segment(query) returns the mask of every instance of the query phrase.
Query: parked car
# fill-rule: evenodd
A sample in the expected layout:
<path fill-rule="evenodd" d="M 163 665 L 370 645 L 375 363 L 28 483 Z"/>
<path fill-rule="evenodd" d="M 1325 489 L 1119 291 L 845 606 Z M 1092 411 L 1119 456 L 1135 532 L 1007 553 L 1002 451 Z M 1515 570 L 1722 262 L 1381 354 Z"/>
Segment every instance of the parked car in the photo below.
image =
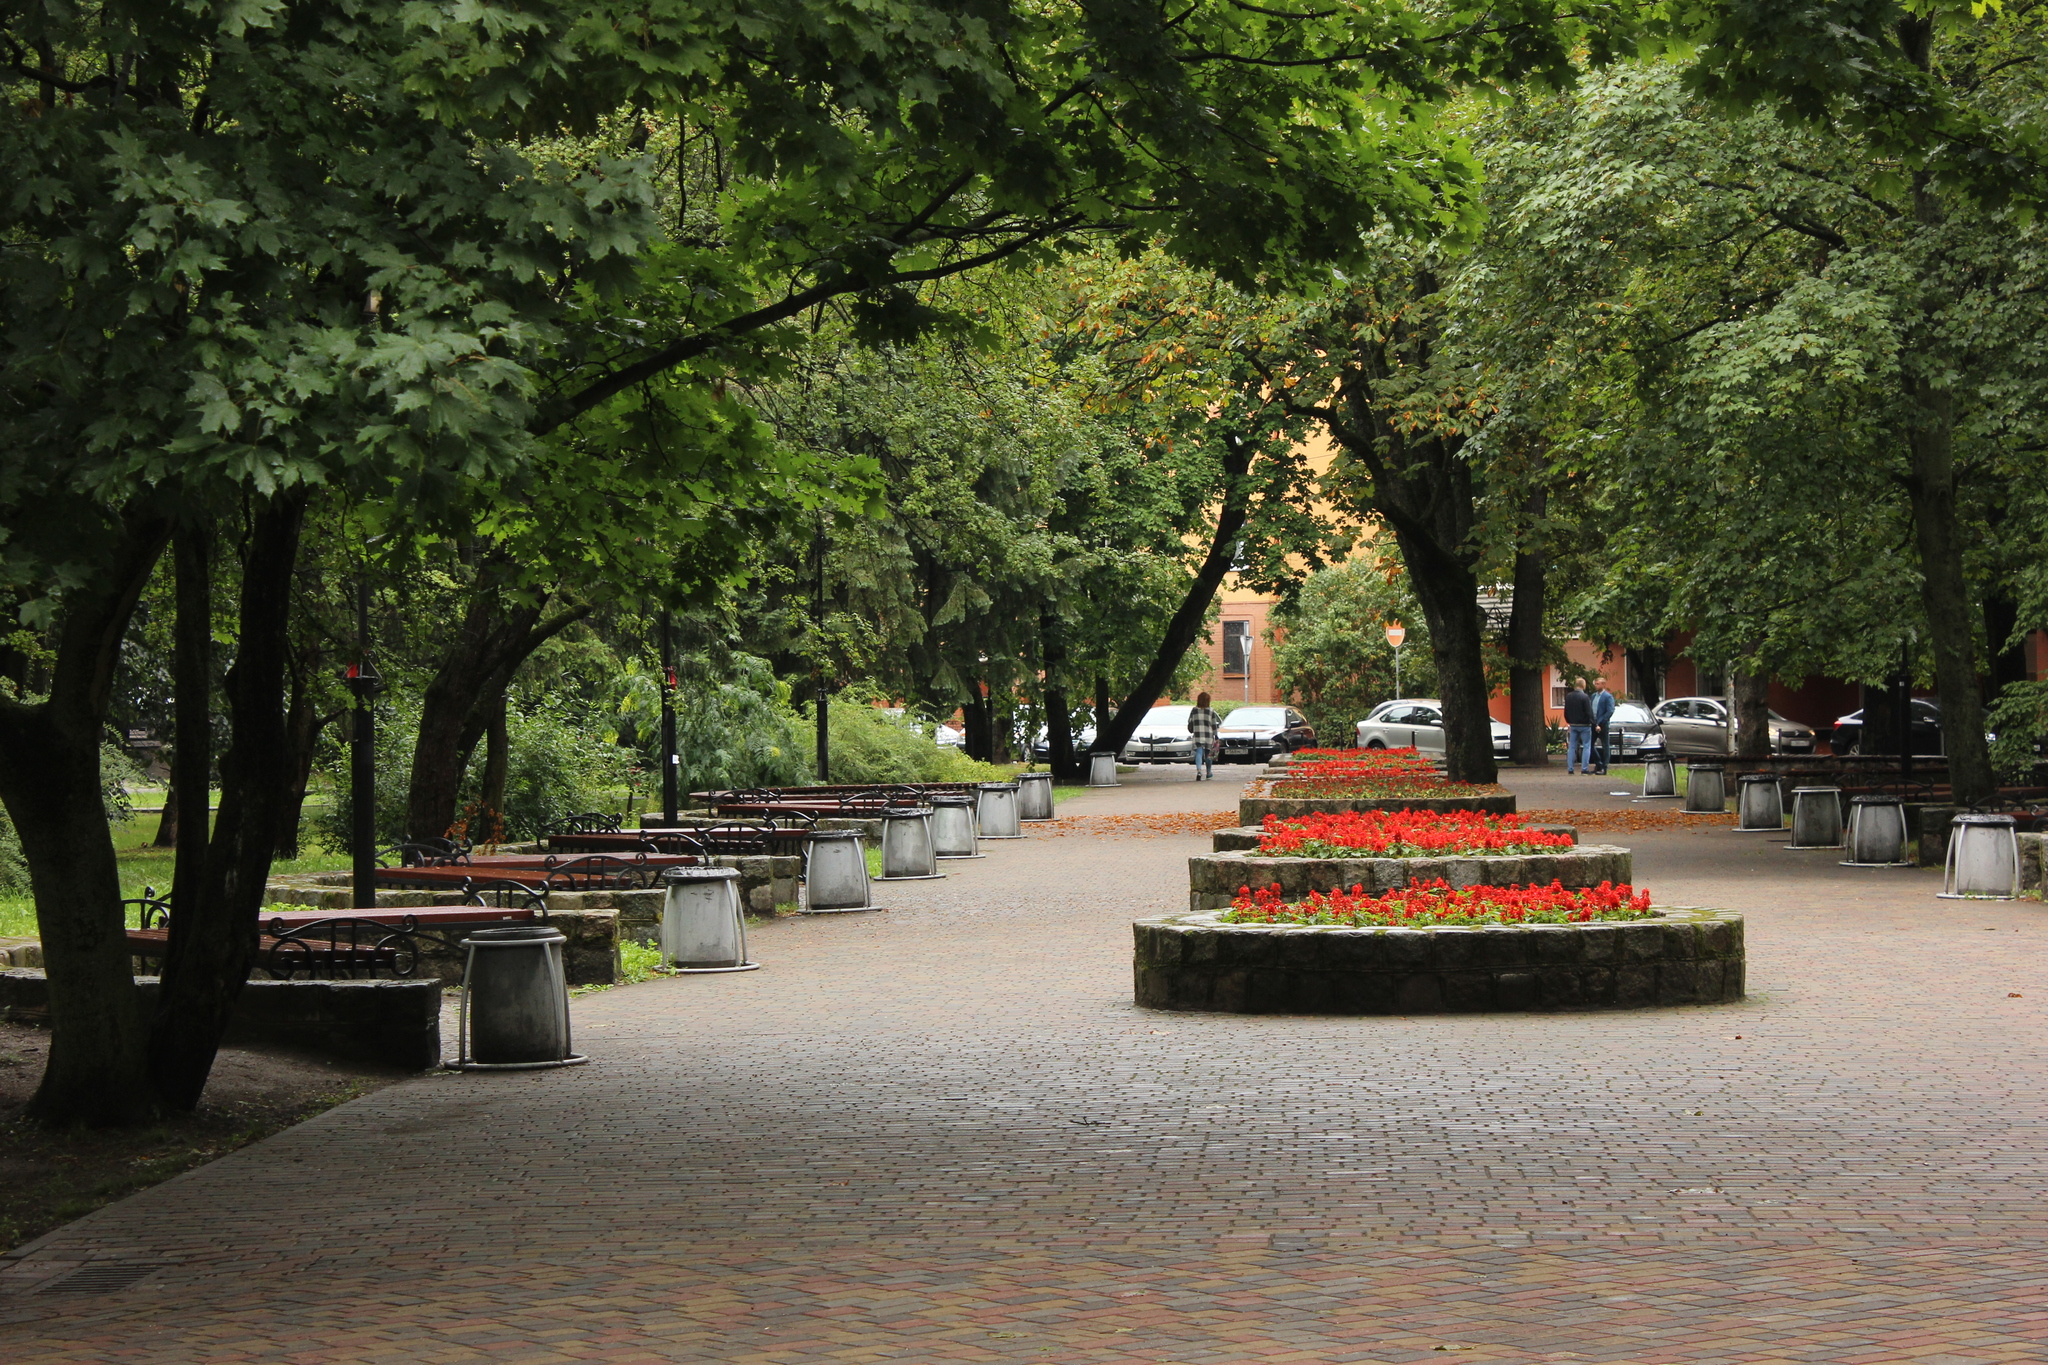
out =
<path fill-rule="evenodd" d="M 1674 754 L 1725 755 L 1731 752 L 1731 705 L 1721 698 L 1688 697 L 1666 700 L 1651 710 L 1662 732 L 1667 751 Z M 1767 712 L 1773 754 L 1812 754 L 1816 745 L 1816 732 L 1774 712 Z"/>
<path fill-rule="evenodd" d="M 1083 754 L 1089 751 L 1094 741 L 1095 731 L 1092 724 L 1085 724 L 1072 731 L 1072 746 L 1075 754 Z M 1050 762 L 1051 750 L 1048 729 L 1041 728 L 1031 746 L 1035 760 L 1040 763 Z"/>
<path fill-rule="evenodd" d="M 1911 752 L 1918 754 L 1938 754 L 1944 752 L 1940 707 L 1937 701 L 1914 698 L 1911 702 Z M 1831 747 L 1836 754 L 1860 753 L 1864 711 L 1860 709 L 1837 720 L 1830 736 Z"/>
<path fill-rule="evenodd" d="M 1660 733 L 1660 724 L 1649 707 L 1634 701 L 1618 702 L 1608 727 L 1610 762 L 1639 757 L 1645 740 Z"/>
<path fill-rule="evenodd" d="M 1240 706 L 1224 716 L 1218 729 L 1222 761 L 1262 762 L 1277 753 L 1315 745 L 1316 733 L 1299 711 L 1290 707 Z"/>
<path fill-rule="evenodd" d="M 1187 729 L 1187 719 L 1193 708 L 1187 705 L 1153 707 L 1139 723 L 1130 741 L 1120 753 L 1121 762 L 1132 763 L 1194 762 L 1193 741 Z"/>
<path fill-rule="evenodd" d="M 1378 706 L 1356 725 L 1356 743 L 1359 748 L 1396 748 L 1412 746 L 1424 751 L 1443 752 L 1445 745 L 1441 702 L 1436 699 L 1397 699 Z M 1490 719 L 1493 748 L 1497 760 L 1509 757 L 1511 729 L 1505 723 Z"/>

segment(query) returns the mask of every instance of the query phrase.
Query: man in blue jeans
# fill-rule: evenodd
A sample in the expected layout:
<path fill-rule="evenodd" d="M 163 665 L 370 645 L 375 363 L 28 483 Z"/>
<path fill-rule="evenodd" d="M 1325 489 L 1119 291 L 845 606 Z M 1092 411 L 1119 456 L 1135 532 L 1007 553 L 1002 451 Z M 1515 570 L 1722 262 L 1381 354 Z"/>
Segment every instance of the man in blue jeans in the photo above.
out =
<path fill-rule="evenodd" d="M 1581 684 L 1575 684 L 1564 699 L 1564 718 L 1567 728 L 1567 773 L 1591 772 L 1591 745 L 1593 729 L 1593 708 L 1591 699 Z"/>
<path fill-rule="evenodd" d="M 1596 680 L 1597 689 L 1590 698 L 1593 727 L 1595 773 L 1606 774 L 1610 764 L 1610 749 L 1609 726 L 1617 706 L 1617 701 L 1603 678 Z"/>

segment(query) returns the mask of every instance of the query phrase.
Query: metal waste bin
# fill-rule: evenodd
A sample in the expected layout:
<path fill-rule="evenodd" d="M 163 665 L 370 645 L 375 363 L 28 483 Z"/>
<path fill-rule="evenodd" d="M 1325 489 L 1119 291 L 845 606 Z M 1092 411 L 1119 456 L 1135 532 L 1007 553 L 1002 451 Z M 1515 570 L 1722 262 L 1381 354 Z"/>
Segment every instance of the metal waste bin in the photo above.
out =
<path fill-rule="evenodd" d="M 1022 839 L 1017 803 L 1018 785 L 1007 782 L 978 783 L 976 814 L 980 837 L 986 839 Z"/>
<path fill-rule="evenodd" d="M 1907 831 L 1903 802 L 1896 796 L 1872 795 L 1852 797 L 1846 840 L 1849 857 L 1841 862 L 1845 866 L 1908 866 L 1906 854 Z"/>
<path fill-rule="evenodd" d="M 978 850 L 976 823 L 976 799 L 963 794 L 931 796 L 930 803 L 932 808 L 931 833 L 935 858 L 942 859 L 960 859 L 985 857 Z"/>
<path fill-rule="evenodd" d="M 938 871 L 931 829 L 932 811 L 928 808 L 888 808 L 879 813 L 882 824 L 882 870 L 880 881 L 935 879 L 946 875 Z"/>
<path fill-rule="evenodd" d="M 1671 756 L 1660 746 L 1652 747 L 1646 746 L 1639 751 L 1644 765 L 1643 799 L 1677 798 L 1675 767 Z"/>
<path fill-rule="evenodd" d="M 1089 778 L 1087 783 L 1088 787 L 1115 787 L 1120 785 L 1116 775 L 1116 753 L 1109 751 L 1097 751 L 1090 754 Z"/>
<path fill-rule="evenodd" d="M 1782 831 L 1784 827 L 1784 814 L 1781 790 L 1776 776 L 1764 773 L 1746 773 L 1738 775 L 1738 830 L 1743 832 Z"/>
<path fill-rule="evenodd" d="M 2020 871 L 2015 819 L 2011 815 L 1967 813 L 1953 817 L 1945 862 L 1944 890 L 1938 896 L 1948 899 L 2016 900 L 2020 889 Z"/>
<path fill-rule="evenodd" d="M 1727 797 L 1723 765 L 1694 763 L 1687 766 L 1688 786 L 1683 810 L 1693 813 L 1725 813 Z"/>
<path fill-rule="evenodd" d="M 872 909 L 864 836 L 859 830 L 814 831 L 806 842 L 805 891 L 804 913 L 840 913 Z"/>
<path fill-rule="evenodd" d="M 756 970 L 759 964 L 749 960 L 744 913 L 739 894 L 739 870 L 719 867 L 684 867 L 667 869 L 662 875 L 666 894 L 659 943 L 662 958 L 676 974 L 705 974 Z"/>
<path fill-rule="evenodd" d="M 1048 821 L 1054 819 L 1053 774 L 1049 772 L 1027 772 L 1018 776 L 1018 817 L 1020 821 Z"/>
<path fill-rule="evenodd" d="M 1843 826 L 1840 789 L 1835 787 L 1801 787 L 1793 789 L 1792 835 L 1787 847 L 1794 849 L 1836 849 L 1842 846 Z"/>
<path fill-rule="evenodd" d="M 572 1051 L 568 995 L 564 964 L 565 936 L 551 927 L 540 925 L 478 930 L 460 943 L 467 950 L 458 1017 L 458 1058 L 448 1066 L 462 1070 L 530 1070 L 581 1064 L 589 1059 Z"/>

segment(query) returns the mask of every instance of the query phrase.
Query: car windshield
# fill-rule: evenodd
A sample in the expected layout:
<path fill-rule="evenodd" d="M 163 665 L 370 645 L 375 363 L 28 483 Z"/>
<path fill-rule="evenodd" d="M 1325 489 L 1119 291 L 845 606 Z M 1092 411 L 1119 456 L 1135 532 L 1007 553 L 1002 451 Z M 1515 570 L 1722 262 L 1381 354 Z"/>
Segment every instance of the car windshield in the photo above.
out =
<path fill-rule="evenodd" d="M 1623 702 L 1618 704 L 1611 719 L 1616 722 L 1629 722 L 1640 723 L 1649 721 L 1651 717 L 1648 708 L 1636 702 Z"/>
<path fill-rule="evenodd" d="M 1805 723 L 1791 720 L 1771 710 L 1769 716 L 1771 722 L 1794 727 L 1804 727 Z"/>
<path fill-rule="evenodd" d="M 1278 729 L 1286 728 L 1284 712 L 1276 708 L 1242 707 L 1234 710 L 1224 717 L 1222 723 L 1224 728 L 1236 728 L 1257 727 Z"/>
<path fill-rule="evenodd" d="M 1189 706 L 1165 706 L 1152 708 L 1138 723 L 1135 734 L 1142 735 L 1149 733 L 1164 733 L 1170 731 L 1185 731 L 1189 714 L 1193 708 Z"/>

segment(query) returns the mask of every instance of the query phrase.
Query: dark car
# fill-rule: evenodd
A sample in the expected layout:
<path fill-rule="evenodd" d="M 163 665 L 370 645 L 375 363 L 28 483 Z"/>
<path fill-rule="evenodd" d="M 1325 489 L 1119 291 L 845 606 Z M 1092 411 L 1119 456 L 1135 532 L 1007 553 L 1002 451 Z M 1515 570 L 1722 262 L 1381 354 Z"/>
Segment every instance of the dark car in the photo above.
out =
<path fill-rule="evenodd" d="M 1944 752 L 1939 702 L 1916 698 L 1911 700 L 1911 752 L 1918 754 L 1938 754 Z M 1864 712 L 1860 709 L 1836 721 L 1830 741 L 1831 747 L 1836 754 L 1860 753 Z"/>
<path fill-rule="evenodd" d="M 1277 753 L 1315 745 L 1316 733 L 1299 711 L 1285 706 L 1240 706 L 1224 716 L 1219 727 L 1220 757 L 1223 761 L 1260 762 Z"/>
<path fill-rule="evenodd" d="M 1621 701 L 1617 705 L 1608 725 L 1608 735 L 1611 761 L 1639 758 L 1645 740 L 1660 733 L 1661 726 L 1648 707 L 1639 702 Z"/>

